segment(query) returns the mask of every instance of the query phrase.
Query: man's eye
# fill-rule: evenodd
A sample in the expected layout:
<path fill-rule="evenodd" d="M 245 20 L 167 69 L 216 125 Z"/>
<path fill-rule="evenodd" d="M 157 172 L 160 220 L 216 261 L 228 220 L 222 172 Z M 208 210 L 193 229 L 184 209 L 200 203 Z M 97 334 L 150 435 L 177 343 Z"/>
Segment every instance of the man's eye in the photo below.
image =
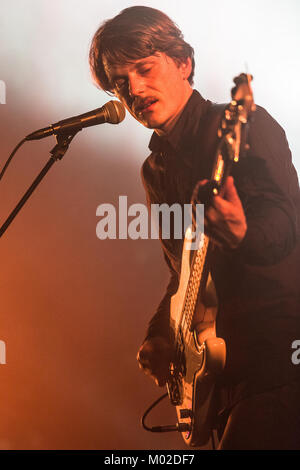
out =
<path fill-rule="evenodd" d="M 151 68 L 144 68 L 146 69 L 141 69 L 140 72 L 142 75 L 149 73 L 151 70 Z"/>

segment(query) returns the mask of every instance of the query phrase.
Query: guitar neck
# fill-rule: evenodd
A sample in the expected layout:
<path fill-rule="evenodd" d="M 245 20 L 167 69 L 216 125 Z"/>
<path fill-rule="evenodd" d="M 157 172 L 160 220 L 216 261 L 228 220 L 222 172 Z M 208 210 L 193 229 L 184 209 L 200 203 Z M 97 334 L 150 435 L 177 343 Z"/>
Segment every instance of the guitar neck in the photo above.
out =
<path fill-rule="evenodd" d="M 192 334 L 192 324 L 196 306 L 198 297 L 198 294 L 206 284 L 208 274 L 207 255 L 209 248 L 209 237 L 203 233 L 200 240 L 199 247 L 195 252 L 193 257 L 189 279 L 186 291 L 186 295 L 179 328 L 177 335 L 182 335 L 186 338 L 187 336 Z"/>
<path fill-rule="evenodd" d="M 255 105 L 253 101 L 253 96 L 250 84 L 252 77 L 246 74 L 242 74 L 234 79 L 236 87 L 231 90 L 232 100 L 225 108 L 218 131 L 218 136 L 219 140 L 214 160 L 211 178 L 207 185 L 202 186 L 196 185 L 196 200 L 199 199 L 204 203 L 209 204 L 212 197 L 222 193 L 223 186 L 227 177 L 231 172 L 233 163 L 238 162 L 240 155 L 240 151 L 244 152 L 247 147 L 245 138 L 247 131 L 247 124 L 250 113 L 255 111 Z M 203 233 L 200 240 L 199 247 L 195 253 L 192 261 L 181 318 L 175 338 L 179 343 L 193 333 L 192 330 L 192 325 L 199 293 L 201 294 L 206 285 L 209 271 L 208 266 L 207 256 L 210 244 L 209 237 Z M 202 193 L 202 197 L 197 197 Z"/>

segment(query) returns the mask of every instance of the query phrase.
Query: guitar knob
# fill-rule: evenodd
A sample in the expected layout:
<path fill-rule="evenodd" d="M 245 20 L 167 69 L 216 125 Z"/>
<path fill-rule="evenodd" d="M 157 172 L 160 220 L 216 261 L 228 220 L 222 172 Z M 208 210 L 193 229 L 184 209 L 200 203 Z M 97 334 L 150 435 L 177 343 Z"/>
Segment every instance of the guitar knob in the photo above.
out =
<path fill-rule="evenodd" d="M 191 430 L 191 426 L 187 423 L 181 423 L 177 424 L 177 430 L 180 432 L 190 432 Z"/>
<path fill-rule="evenodd" d="M 191 418 L 193 417 L 193 413 L 191 409 L 180 409 L 180 418 L 182 419 Z"/>

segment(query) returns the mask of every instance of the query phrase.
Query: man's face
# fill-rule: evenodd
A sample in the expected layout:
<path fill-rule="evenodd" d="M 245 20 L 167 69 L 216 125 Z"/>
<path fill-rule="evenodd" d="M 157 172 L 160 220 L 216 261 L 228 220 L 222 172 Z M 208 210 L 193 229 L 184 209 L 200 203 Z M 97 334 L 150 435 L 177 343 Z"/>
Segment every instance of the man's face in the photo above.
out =
<path fill-rule="evenodd" d="M 134 61 L 129 64 L 112 66 L 105 64 L 106 73 L 111 83 L 116 95 L 134 117 L 146 127 L 155 129 L 159 133 L 163 134 L 169 132 L 172 128 L 184 106 L 192 93 L 192 89 L 188 81 L 191 70 L 191 64 L 189 58 L 186 63 L 176 64 L 172 58 L 164 54 L 159 52 L 153 55 Z"/>

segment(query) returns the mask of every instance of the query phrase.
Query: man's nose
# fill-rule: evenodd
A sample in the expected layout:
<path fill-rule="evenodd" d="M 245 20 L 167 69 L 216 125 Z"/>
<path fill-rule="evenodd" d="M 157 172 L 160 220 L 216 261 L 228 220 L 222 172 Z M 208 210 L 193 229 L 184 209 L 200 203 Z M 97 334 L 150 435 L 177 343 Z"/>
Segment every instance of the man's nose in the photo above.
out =
<path fill-rule="evenodd" d="M 136 74 L 134 74 L 129 77 L 129 94 L 133 97 L 140 96 L 144 93 L 145 89 L 145 85 L 143 77 L 140 76 Z"/>

